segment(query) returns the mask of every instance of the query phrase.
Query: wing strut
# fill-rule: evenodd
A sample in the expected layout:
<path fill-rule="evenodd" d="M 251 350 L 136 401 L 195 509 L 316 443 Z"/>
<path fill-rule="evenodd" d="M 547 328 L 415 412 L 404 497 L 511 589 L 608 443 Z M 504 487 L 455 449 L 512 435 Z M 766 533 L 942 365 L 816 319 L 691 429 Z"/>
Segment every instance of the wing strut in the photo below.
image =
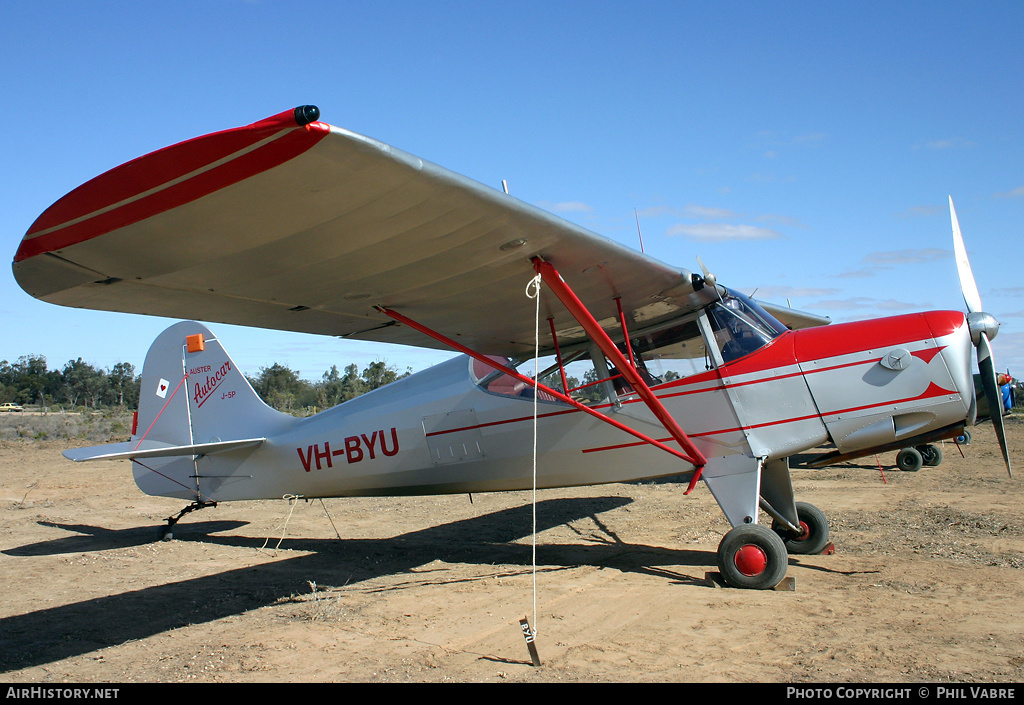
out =
<path fill-rule="evenodd" d="M 573 399 L 566 394 L 542 384 L 463 345 L 391 309 L 378 306 L 380 312 L 440 342 L 553 397 L 692 464 L 696 469 L 691 482 L 691 490 L 707 461 L 645 382 L 633 364 L 622 355 L 608 335 L 572 291 L 551 264 L 534 258 L 535 269 L 552 289 L 568 310 L 629 384 L 669 433 L 682 447 L 682 452 L 634 429 Z"/>
<path fill-rule="evenodd" d="M 633 364 L 623 356 L 606 332 L 564 281 L 556 269 L 550 263 L 534 257 L 534 268 L 590 337 L 600 348 L 607 358 L 619 371 L 665 428 L 689 456 L 690 462 L 698 467 L 702 467 L 708 462 L 656 396 L 650 389 Z"/>
<path fill-rule="evenodd" d="M 697 467 L 690 486 L 695 484 L 706 461 L 698 451 L 695 458 L 642 433 L 610 417 L 584 405 L 559 391 L 542 384 L 530 377 L 523 375 L 515 370 L 469 348 L 391 309 L 377 306 L 377 310 L 393 319 L 418 331 L 458 351 L 468 355 L 486 365 L 550 395 L 635 437 L 644 442 L 659 448 Z"/>

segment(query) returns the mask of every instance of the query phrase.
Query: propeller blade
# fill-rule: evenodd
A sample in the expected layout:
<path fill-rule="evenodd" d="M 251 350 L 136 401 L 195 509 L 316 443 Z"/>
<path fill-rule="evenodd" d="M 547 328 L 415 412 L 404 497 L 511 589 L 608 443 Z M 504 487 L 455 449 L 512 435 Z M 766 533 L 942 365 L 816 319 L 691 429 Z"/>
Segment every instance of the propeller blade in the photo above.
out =
<path fill-rule="evenodd" d="M 1011 467 L 1003 422 L 1003 407 L 1002 398 L 998 384 L 988 337 L 982 332 L 978 346 L 978 361 L 982 384 L 987 400 L 992 421 L 1009 476 L 1013 477 Z"/>
<path fill-rule="evenodd" d="M 698 263 L 701 268 L 704 278 L 710 285 L 714 286 L 716 282 L 716 278 L 714 274 L 710 272 L 705 264 L 699 256 L 696 257 Z"/>
<path fill-rule="evenodd" d="M 961 288 L 968 311 L 974 313 L 982 311 L 982 305 L 976 282 L 968 259 L 966 250 L 952 198 L 949 195 L 949 202 L 953 234 L 954 250 Z"/>

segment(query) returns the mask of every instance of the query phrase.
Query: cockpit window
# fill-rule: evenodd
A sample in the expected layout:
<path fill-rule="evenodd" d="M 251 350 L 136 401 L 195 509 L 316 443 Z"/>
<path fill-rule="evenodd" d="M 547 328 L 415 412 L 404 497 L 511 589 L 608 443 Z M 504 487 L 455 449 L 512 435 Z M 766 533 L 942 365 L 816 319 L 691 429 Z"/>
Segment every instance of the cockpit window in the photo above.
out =
<path fill-rule="evenodd" d="M 514 369 L 523 376 L 534 377 L 535 369 L 540 373 L 536 376 L 541 384 L 567 395 L 580 402 L 588 405 L 608 400 L 607 389 L 599 382 L 594 364 L 587 352 L 580 350 L 564 356 L 561 367 L 555 355 L 545 355 L 536 361 L 531 357 L 516 361 L 502 357 L 491 357 L 495 362 Z M 532 385 L 492 368 L 478 360 L 471 360 L 471 373 L 474 383 L 492 393 L 532 400 L 536 391 Z M 560 400 L 541 389 L 537 393 L 537 400 L 554 402 Z M 565 374 L 564 383 L 562 376 L 563 369 Z"/>
<path fill-rule="evenodd" d="M 736 292 L 728 291 L 721 301 L 708 307 L 708 316 L 724 362 L 728 363 L 753 352 L 766 345 L 787 329 L 750 299 Z"/>
<path fill-rule="evenodd" d="M 595 346 L 574 346 L 573 350 L 563 353 L 560 364 L 557 355 L 548 354 L 536 361 L 531 357 L 515 360 L 503 357 L 491 357 L 493 361 L 530 378 L 536 376 L 540 383 L 587 405 L 613 402 L 634 392 L 628 381 Z M 682 320 L 678 320 L 630 336 L 628 348 L 623 342 L 616 345 L 623 356 L 634 363 L 636 372 L 649 387 L 680 379 L 709 370 L 714 364 L 698 319 L 702 312 L 694 312 Z M 756 351 L 788 329 L 746 296 L 729 290 L 720 301 L 705 309 L 723 360 L 727 363 Z M 536 392 L 532 385 L 477 360 L 470 360 L 470 372 L 474 383 L 488 392 L 505 396 L 559 403 L 558 398 L 542 390 Z"/>
<path fill-rule="evenodd" d="M 682 378 L 707 370 L 710 365 L 703 336 L 695 319 L 653 332 L 631 337 L 632 350 L 638 361 L 638 368 L 647 372 L 651 379 L 647 380 L 650 385 L 659 384 Z"/>

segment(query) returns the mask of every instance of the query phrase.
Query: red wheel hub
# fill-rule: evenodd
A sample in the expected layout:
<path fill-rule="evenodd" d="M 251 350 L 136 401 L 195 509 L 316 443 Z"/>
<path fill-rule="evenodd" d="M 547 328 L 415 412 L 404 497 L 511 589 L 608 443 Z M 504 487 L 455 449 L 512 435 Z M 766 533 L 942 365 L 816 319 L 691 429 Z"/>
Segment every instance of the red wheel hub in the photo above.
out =
<path fill-rule="evenodd" d="M 734 558 L 734 562 L 736 567 L 740 573 L 748 577 L 753 577 L 761 574 L 767 569 L 768 563 L 768 557 L 764 550 L 759 546 L 752 544 L 747 544 L 740 547 L 736 552 Z"/>
<path fill-rule="evenodd" d="M 799 524 L 801 531 L 800 535 L 796 537 L 796 540 L 802 541 L 807 539 L 810 535 L 810 529 L 807 523 L 803 521 L 800 521 Z"/>

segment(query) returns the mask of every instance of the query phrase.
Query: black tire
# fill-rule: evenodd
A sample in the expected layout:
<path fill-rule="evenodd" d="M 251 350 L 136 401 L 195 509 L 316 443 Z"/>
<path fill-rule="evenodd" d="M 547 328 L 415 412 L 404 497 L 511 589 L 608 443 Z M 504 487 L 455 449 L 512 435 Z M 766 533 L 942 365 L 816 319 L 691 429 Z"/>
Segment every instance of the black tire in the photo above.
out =
<path fill-rule="evenodd" d="M 820 509 L 813 505 L 805 502 L 796 502 L 799 526 L 805 531 L 801 537 L 793 537 L 779 522 L 773 522 L 772 528 L 782 539 L 787 550 L 790 554 L 803 555 L 813 555 L 820 554 L 829 543 L 830 533 L 829 525 L 826 516 Z"/>
<path fill-rule="evenodd" d="M 717 553 L 718 564 L 725 582 L 732 587 L 751 589 L 771 589 L 780 583 L 785 576 L 788 566 L 788 557 L 785 546 L 781 538 L 767 526 L 758 524 L 736 526 L 726 533 L 719 545 Z"/>
<path fill-rule="evenodd" d="M 896 464 L 899 469 L 906 472 L 915 472 L 921 469 L 924 463 L 921 453 L 915 448 L 906 448 L 898 452 L 896 459 Z"/>
<path fill-rule="evenodd" d="M 941 447 L 931 444 L 920 446 L 915 447 L 922 456 L 924 466 L 931 467 L 936 467 L 940 465 L 943 459 L 943 453 Z"/>

